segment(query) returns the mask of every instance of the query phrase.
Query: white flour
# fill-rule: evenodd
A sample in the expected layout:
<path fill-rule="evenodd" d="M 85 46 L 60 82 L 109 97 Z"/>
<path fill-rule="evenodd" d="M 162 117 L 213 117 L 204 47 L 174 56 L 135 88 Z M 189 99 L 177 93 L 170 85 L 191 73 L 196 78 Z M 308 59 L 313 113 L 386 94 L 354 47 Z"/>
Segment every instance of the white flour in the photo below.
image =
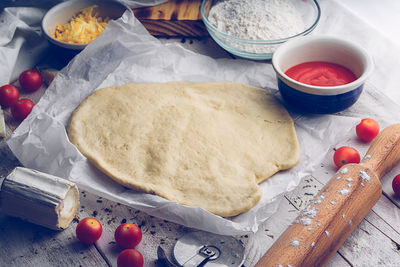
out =
<path fill-rule="evenodd" d="M 274 40 L 289 37 L 299 33 L 305 30 L 304 23 L 300 14 L 289 0 L 221 0 L 211 8 L 208 18 L 208 21 L 221 31 L 237 38 L 255 40 Z M 261 48 L 250 45 L 241 45 L 235 44 L 237 49 L 242 49 L 249 52 L 264 53 L 269 53 L 274 51 L 275 47 L 265 47 Z"/>

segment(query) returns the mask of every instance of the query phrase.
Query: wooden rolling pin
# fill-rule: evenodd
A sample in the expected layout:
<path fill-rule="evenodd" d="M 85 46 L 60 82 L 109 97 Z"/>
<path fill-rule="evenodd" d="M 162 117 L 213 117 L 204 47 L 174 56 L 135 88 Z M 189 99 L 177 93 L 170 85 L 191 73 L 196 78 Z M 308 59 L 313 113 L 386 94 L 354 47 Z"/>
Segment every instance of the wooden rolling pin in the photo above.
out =
<path fill-rule="evenodd" d="M 279 267 L 300 267 L 323 266 L 335 253 L 346 239 L 353 231 L 379 199 L 382 192 L 381 178 L 396 165 L 400 163 L 400 124 L 395 124 L 384 129 L 375 139 L 360 164 L 348 164 L 339 169 L 324 188 L 320 191 L 296 219 L 272 246 L 256 265 L 256 267 L 264 266 Z"/>

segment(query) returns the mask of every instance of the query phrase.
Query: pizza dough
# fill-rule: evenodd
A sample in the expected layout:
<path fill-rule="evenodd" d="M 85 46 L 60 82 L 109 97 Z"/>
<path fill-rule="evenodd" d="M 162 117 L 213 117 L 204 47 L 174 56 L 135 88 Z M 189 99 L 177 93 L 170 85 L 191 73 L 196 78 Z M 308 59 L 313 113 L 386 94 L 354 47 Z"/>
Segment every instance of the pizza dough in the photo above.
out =
<path fill-rule="evenodd" d="M 280 170 L 289 168 L 295 165 L 299 158 L 299 147 L 292 119 L 285 109 L 275 97 L 264 90 L 243 84 L 224 82 L 206 83 L 171 82 L 155 84 L 130 84 L 100 89 L 84 100 L 71 116 L 68 128 L 68 134 L 71 142 L 95 165 L 107 175 L 119 183 L 130 188 L 158 195 L 171 201 L 190 206 L 197 206 L 224 217 L 237 215 L 250 209 L 259 201 L 261 194 L 258 184 Z"/>

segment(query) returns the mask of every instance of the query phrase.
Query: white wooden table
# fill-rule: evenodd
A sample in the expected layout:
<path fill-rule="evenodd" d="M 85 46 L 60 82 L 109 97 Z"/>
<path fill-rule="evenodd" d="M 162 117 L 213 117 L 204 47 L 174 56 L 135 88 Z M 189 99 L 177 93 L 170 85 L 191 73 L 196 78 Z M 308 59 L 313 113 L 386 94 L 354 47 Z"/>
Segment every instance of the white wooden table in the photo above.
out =
<path fill-rule="evenodd" d="M 120 223 L 129 222 L 139 225 L 143 232 L 143 239 L 138 248 L 145 257 L 145 266 L 156 266 L 157 248 L 160 244 L 169 254 L 177 239 L 184 234 L 194 230 L 173 223 L 150 216 L 140 211 L 96 196 L 81 190 L 81 207 L 76 219 L 71 224 L 69 228 L 61 232 L 55 232 L 33 224 L 9 217 L 0 212 L 0 266 L 116 266 L 116 260 L 120 250 L 113 239 L 114 230 Z M 395 199 L 387 180 L 384 189 L 385 193 L 373 209 L 356 229 L 328 264 L 328 266 L 400 266 L 400 215 L 398 207 L 394 203 L 399 199 Z M 278 212 L 268 220 L 262 224 L 257 233 L 235 237 L 242 241 L 246 249 L 246 258 L 243 266 L 253 266 L 306 205 L 332 175 L 322 164 L 314 177 L 306 177 L 297 188 L 282 198 Z M 103 224 L 103 234 L 100 240 L 94 245 L 87 246 L 79 242 L 75 236 L 75 228 L 78 220 L 89 216 L 97 218 Z M 228 55 L 208 39 L 195 40 L 189 39 L 165 40 L 165 42 L 179 41 L 197 52 L 211 55 L 215 57 L 224 57 Z M 2 139 L 0 143 L 0 179 L 7 175 L 19 163 Z M 46 88 L 42 87 L 40 92 L 35 96 L 36 101 Z M 8 125 L 12 128 L 16 126 L 15 122 L 8 120 Z"/>

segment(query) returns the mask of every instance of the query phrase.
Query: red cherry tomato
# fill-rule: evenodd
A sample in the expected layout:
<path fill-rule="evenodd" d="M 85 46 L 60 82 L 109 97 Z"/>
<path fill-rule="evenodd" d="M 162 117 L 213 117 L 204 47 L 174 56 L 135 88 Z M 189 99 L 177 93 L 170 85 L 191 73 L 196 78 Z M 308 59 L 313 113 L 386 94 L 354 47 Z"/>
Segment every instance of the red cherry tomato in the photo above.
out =
<path fill-rule="evenodd" d="M 142 255 L 138 250 L 134 249 L 126 249 L 120 253 L 117 260 L 117 266 L 120 267 L 142 267 L 144 263 L 144 260 Z"/>
<path fill-rule="evenodd" d="M 23 99 L 19 99 L 16 103 L 15 102 L 11 108 L 11 112 L 14 118 L 21 121 L 25 119 L 30 113 L 34 105 L 34 104 L 31 100 L 26 98 L 21 98 Z"/>
<path fill-rule="evenodd" d="M 392 182 L 392 187 L 395 194 L 399 197 L 400 197 L 400 174 L 396 175 Z"/>
<path fill-rule="evenodd" d="M 131 223 L 125 223 L 118 226 L 118 227 L 115 231 L 114 236 L 116 241 L 119 246 L 125 249 L 132 248 L 136 247 L 140 242 L 142 238 L 142 232 L 140 228 L 136 225 Z"/>
<path fill-rule="evenodd" d="M 360 156 L 357 150 L 351 147 L 343 146 L 336 150 L 334 154 L 334 161 L 335 165 L 339 168 L 346 164 L 351 163 L 360 163 Z"/>
<path fill-rule="evenodd" d="M 22 88 L 26 91 L 31 92 L 35 91 L 41 87 L 43 81 L 42 76 L 39 71 L 35 70 L 27 70 L 23 72 L 22 72 L 19 77 L 19 82 Z"/>
<path fill-rule="evenodd" d="M 85 218 L 79 222 L 76 228 L 76 235 L 78 239 L 82 242 L 86 244 L 92 244 L 96 242 L 100 237 L 102 233 L 102 226 L 100 222 L 96 219 L 94 218 L 89 217 Z"/>
<path fill-rule="evenodd" d="M 18 100 L 20 95 L 18 90 L 15 86 L 7 84 L 8 85 L 1 86 L 0 89 L 0 105 L 4 106 L 5 107 L 9 107 L 13 105 Z"/>
<path fill-rule="evenodd" d="M 360 123 L 356 126 L 356 133 L 358 137 L 362 140 L 366 142 L 370 142 L 371 141 L 378 135 L 380 128 L 377 122 L 374 120 L 370 118 L 365 118 L 367 119 L 362 119 Z"/>

